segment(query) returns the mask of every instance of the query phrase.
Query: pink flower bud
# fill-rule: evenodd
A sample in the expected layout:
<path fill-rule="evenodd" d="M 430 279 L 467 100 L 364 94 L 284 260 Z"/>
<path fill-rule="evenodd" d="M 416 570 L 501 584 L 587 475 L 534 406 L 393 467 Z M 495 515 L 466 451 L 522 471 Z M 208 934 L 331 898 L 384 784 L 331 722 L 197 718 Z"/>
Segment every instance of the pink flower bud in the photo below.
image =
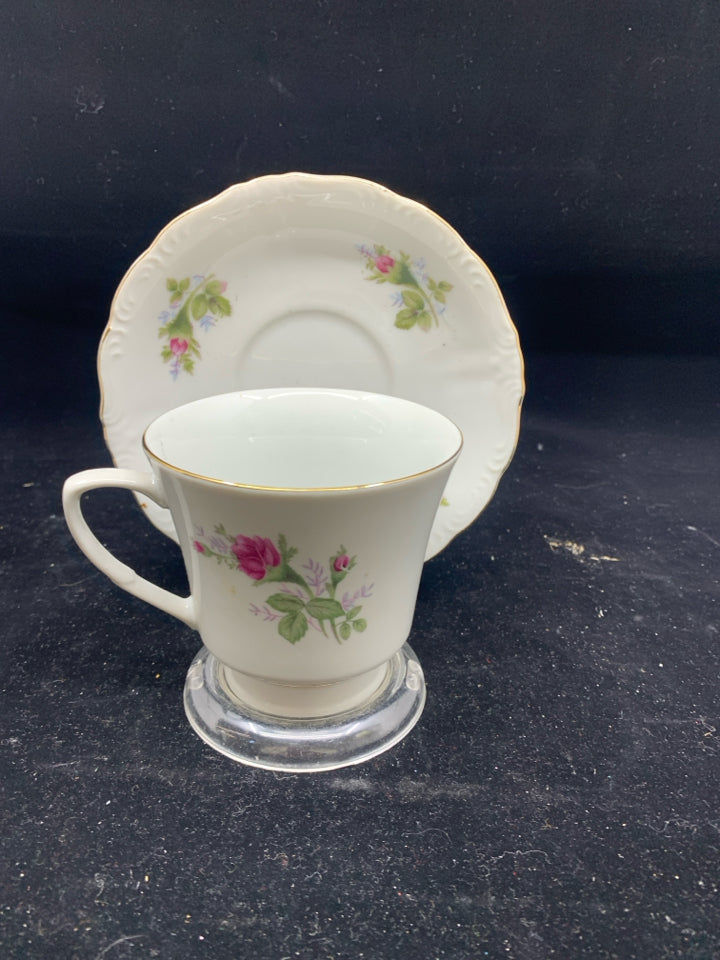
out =
<path fill-rule="evenodd" d="M 179 356 L 183 354 L 188 350 L 189 344 L 188 339 L 181 339 L 176 337 L 170 340 L 170 349 L 175 356 Z"/>
<path fill-rule="evenodd" d="M 395 264 L 395 259 L 388 255 L 382 255 L 375 258 L 375 265 L 380 272 L 386 274 L 392 269 Z"/>
<path fill-rule="evenodd" d="M 333 567 L 335 571 L 339 573 L 347 571 L 350 563 L 350 559 L 348 555 L 342 554 L 334 558 L 333 563 Z"/>

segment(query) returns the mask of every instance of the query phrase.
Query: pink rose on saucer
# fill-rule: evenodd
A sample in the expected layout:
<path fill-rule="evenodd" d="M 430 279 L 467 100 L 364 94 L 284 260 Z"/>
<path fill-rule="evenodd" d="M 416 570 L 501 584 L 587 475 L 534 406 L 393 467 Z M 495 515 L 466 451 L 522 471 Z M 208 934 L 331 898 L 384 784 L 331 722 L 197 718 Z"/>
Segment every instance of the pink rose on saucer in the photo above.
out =
<path fill-rule="evenodd" d="M 388 255 L 381 255 L 375 258 L 375 265 L 380 272 L 386 274 L 395 266 L 395 259 Z"/>

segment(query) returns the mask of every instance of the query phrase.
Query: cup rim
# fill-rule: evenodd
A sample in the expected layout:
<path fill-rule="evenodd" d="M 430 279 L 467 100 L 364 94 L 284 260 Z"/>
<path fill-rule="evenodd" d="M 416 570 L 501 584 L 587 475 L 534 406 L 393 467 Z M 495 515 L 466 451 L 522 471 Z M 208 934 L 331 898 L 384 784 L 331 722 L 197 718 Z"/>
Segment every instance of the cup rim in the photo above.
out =
<path fill-rule="evenodd" d="M 335 388 L 311 387 L 283 387 L 281 388 L 261 388 L 257 390 L 240 390 L 218 395 L 213 398 L 201 398 L 182 405 L 176 409 L 206 402 L 219 396 L 238 396 L 262 393 L 272 394 L 279 390 L 301 394 L 305 393 L 329 391 L 349 395 L 383 397 L 425 409 L 442 418 L 456 429 L 459 441 L 451 454 L 442 460 L 425 469 L 401 476 L 365 483 L 341 485 L 307 486 L 281 486 L 249 483 L 222 479 L 192 471 L 166 460 L 151 449 L 148 440 L 148 433 L 155 424 L 173 410 L 166 411 L 154 419 L 143 432 L 142 447 L 148 457 L 172 472 L 200 481 L 223 486 L 255 491 L 290 493 L 319 493 L 363 490 L 406 482 L 429 474 L 439 470 L 459 457 L 464 444 L 464 436 L 460 427 L 450 418 L 434 409 L 404 398 L 361 390 L 346 390 Z"/>

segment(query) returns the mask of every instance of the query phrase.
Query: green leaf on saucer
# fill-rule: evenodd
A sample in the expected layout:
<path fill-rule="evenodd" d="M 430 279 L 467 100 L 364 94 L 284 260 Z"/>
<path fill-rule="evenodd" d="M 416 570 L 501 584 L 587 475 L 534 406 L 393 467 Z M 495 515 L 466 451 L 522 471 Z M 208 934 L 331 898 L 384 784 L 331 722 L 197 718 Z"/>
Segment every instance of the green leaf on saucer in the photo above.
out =
<path fill-rule="evenodd" d="M 208 298 L 203 294 L 198 292 L 192 300 L 192 304 L 191 306 L 193 318 L 197 320 L 201 319 L 208 311 Z"/>
<path fill-rule="evenodd" d="M 409 285 L 414 287 L 418 286 L 417 280 L 408 266 L 406 262 L 401 260 L 396 262 L 387 274 L 387 280 L 392 283 L 400 285 Z"/>
<path fill-rule="evenodd" d="M 417 318 L 415 310 L 407 308 L 397 312 L 395 323 L 395 326 L 401 329 L 410 329 L 415 325 Z"/>
<path fill-rule="evenodd" d="M 230 302 L 226 297 L 218 295 L 209 298 L 209 306 L 212 313 L 221 316 L 229 316 L 232 312 L 232 308 Z"/>
<path fill-rule="evenodd" d="M 408 291 L 403 291 L 402 296 L 403 301 L 407 307 L 417 311 L 422 310 L 425 305 L 425 301 L 422 295 L 415 291 L 410 290 Z"/>
<path fill-rule="evenodd" d="M 175 318 L 167 323 L 165 330 L 168 338 L 176 337 L 189 339 L 192 336 L 193 328 L 187 314 L 187 303 L 180 310 Z"/>

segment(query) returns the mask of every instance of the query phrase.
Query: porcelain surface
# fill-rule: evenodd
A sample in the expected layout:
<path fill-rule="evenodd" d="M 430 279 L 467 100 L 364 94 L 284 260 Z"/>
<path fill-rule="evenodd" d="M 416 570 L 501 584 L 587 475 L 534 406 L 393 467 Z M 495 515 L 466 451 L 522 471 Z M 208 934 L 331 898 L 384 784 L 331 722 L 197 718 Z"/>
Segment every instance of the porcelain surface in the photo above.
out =
<path fill-rule="evenodd" d="M 491 272 L 450 226 L 427 208 L 371 182 L 355 178 L 294 173 L 264 177 L 234 186 L 173 220 L 131 267 L 117 290 L 98 356 L 102 420 L 107 444 L 117 467 L 147 470 L 141 439 L 148 424 L 162 413 L 193 400 L 230 391 L 264 387 L 332 387 L 372 391 L 413 400 L 443 413 L 461 428 L 466 442 L 434 520 L 426 556 L 433 556 L 477 517 L 490 499 L 516 447 L 523 391 L 523 362 L 516 332 Z M 150 520 L 167 535 L 178 539 L 169 511 L 137 494 Z"/>
<path fill-rule="evenodd" d="M 366 675 L 359 688 L 380 683 L 374 672 L 403 646 L 410 631 L 423 561 L 437 506 L 463 443 L 459 429 L 440 413 L 401 398 L 338 389 L 276 388 L 213 396 L 167 412 L 149 426 L 144 441 L 152 471 L 103 468 L 74 475 L 65 482 L 64 501 L 69 528 L 88 557 L 120 586 L 199 630 L 204 644 L 224 666 L 263 681 L 290 684 L 330 684 Z M 83 518 L 79 499 L 85 491 L 104 486 L 128 488 L 171 510 L 185 562 L 191 595 L 182 598 L 148 581 L 125 566 L 95 539 Z M 343 706 L 350 694 L 344 688 L 335 695 Z M 308 694 L 315 705 L 319 696 L 314 689 Z"/>

